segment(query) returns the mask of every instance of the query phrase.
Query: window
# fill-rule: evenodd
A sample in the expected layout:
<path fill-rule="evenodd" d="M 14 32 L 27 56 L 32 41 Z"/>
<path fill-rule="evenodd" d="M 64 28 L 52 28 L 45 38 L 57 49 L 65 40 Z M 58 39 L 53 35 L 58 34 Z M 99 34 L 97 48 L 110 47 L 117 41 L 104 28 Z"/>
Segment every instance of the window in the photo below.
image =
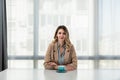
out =
<path fill-rule="evenodd" d="M 118 0 L 7 0 L 7 10 L 8 42 L 9 66 L 9 68 L 43 68 L 43 59 L 45 55 L 47 48 L 49 44 L 53 39 L 54 33 L 58 25 L 66 25 L 68 28 L 70 35 L 71 42 L 73 43 L 79 60 L 78 63 L 78 68 L 80 69 L 109 68 L 109 69 L 114 68 L 119 68 L 120 65 L 116 64 L 119 62 L 120 58 L 119 53 L 120 53 L 119 49 L 120 49 L 119 43 L 120 45 L 120 39 L 119 35 L 120 31 L 119 26 L 120 25 L 119 20 L 120 18 L 119 13 L 120 15 L 119 5 L 120 1 Z"/>
<path fill-rule="evenodd" d="M 40 55 L 44 56 L 47 48 L 49 44 L 53 39 L 54 33 L 57 27 L 57 26 L 62 25 L 66 25 L 68 27 L 70 35 L 71 42 L 75 45 L 76 51 L 78 56 L 83 56 L 94 55 L 92 49 L 93 49 L 93 45 L 92 41 L 93 37 L 93 13 L 92 15 L 93 9 L 93 0 L 90 0 L 92 2 L 90 3 L 89 4 L 89 0 L 64 0 L 57 1 L 53 0 L 40 0 L 39 3 L 40 4 L 39 9 L 39 55 Z"/>
<path fill-rule="evenodd" d="M 33 12 L 33 1 L 31 0 L 6 0 L 7 6 L 7 27 L 8 43 L 8 54 L 9 56 L 13 56 L 13 59 L 11 60 L 8 61 L 9 65 L 7 65 L 11 68 L 17 68 L 18 66 L 21 67 L 23 66 L 24 68 L 26 67 L 31 68 L 33 64 L 34 63 L 30 60 L 22 60 L 24 61 L 16 60 L 14 58 L 17 56 L 33 56 L 33 27 L 34 29 L 33 24 L 33 17 L 34 19 Z M 31 64 L 28 64 L 29 63 Z"/>
<path fill-rule="evenodd" d="M 105 56 L 109 58 L 111 57 L 111 60 L 100 60 L 100 68 L 120 68 L 120 65 L 116 63 L 119 63 L 120 55 L 119 57 L 120 53 L 120 35 L 119 37 L 120 31 L 120 24 L 119 22 L 120 18 L 119 13 L 120 15 L 120 8 L 119 10 L 120 5 L 118 4 L 120 4 L 120 0 L 99 0 L 99 55 Z M 112 60 L 113 59 L 115 60 Z"/>

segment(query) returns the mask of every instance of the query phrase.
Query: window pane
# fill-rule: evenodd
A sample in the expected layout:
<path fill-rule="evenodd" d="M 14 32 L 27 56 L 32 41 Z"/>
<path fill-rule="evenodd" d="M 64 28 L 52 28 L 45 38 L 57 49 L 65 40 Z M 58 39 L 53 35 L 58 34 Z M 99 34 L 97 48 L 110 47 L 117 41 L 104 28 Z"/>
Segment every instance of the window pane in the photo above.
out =
<path fill-rule="evenodd" d="M 44 60 L 39 60 L 38 63 L 38 69 L 44 69 L 44 65 L 42 64 L 44 64 Z"/>
<path fill-rule="evenodd" d="M 99 54 L 102 55 L 110 55 L 115 56 L 120 55 L 120 35 L 119 37 L 120 31 L 120 21 L 119 23 L 120 19 L 120 15 L 119 17 L 120 11 L 120 7 L 119 3 L 120 5 L 120 0 L 99 0 Z M 100 60 L 99 67 L 102 69 L 119 69 L 120 67 L 120 65 L 118 64 L 120 61 L 120 60 L 116 60 L 112 59 L 114 60 Z"/>
<path fill-rule="evenodd" d="M 8 63 L 9 68 L 33 68 L 33 60 L 9 60 Z"/>
<path fill-rule="evenodd" d="M 92 60 L 78 60 L 78 69 L 94 69 L 94 61 Z"/>
<path fill-rule="evenodd" d="M 120 0 L 99 0 L 100 5 L 99 8 L 99 22 L 100 20 L 99 27 L 100 32 L 99 35 L 100 33 L 99 42 L 99 46 L 100 50 L 99 50 L 101 55 L 120 55 L 120 35 L 119 37 L 120 31 L 120 18 L 119 13 L 120 15 L 120 8 L 119 10 L 120 5 L 118 4 L 120 4 Z"/>
<path fill-rule="evenodd" d="M 7 30 L 8 36 L 8 54 L 11 55 L 33 55 L 33 0 L 6 0 L 7 2 L 6 1 L 7 5 L 7 26 L 8 26 L 7 28 L 8 32 Z"/>
<path fill-rule="evenodd" d="M 93 1 L 95 0 L 59 0 L 61 1 L 57 0 L 40 0 L 39 3 L 40 7 L 39 5 L 39 55 L 45 55 L 46 51 L 47 48 L 49 44 L 53 39 L 54 33 L 57 27 L 57 26 L 61 25 L 65 25 L 67 26 L 70 33 L 70 37 L 71 41 L 74 45 L 76 49 L 77 55 L 83 55 L 87 56 L 89 55 L 93 55 L 93 41 L 92 43 L 93 35 L 92 33 L 93 29 L 93 10 Z"/>
<path fill-rule="evenodd" d="M 100 60 L 100 61 L 99 65 L 100 63 L 99 68 L 102 69 L 120 69 L 120 63 L 119 65 L 120 61 L 120 60 Z"/>

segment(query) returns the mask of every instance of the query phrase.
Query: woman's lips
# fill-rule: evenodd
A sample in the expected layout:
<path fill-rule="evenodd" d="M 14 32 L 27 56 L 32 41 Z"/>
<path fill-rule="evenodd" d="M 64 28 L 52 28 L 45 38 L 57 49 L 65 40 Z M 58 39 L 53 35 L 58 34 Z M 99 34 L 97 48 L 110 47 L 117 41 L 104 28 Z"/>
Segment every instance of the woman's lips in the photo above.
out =
<path fill-rule="evenodd" d="M 63 39 L 65 38 L 61 38 L 59 39 Z"/>

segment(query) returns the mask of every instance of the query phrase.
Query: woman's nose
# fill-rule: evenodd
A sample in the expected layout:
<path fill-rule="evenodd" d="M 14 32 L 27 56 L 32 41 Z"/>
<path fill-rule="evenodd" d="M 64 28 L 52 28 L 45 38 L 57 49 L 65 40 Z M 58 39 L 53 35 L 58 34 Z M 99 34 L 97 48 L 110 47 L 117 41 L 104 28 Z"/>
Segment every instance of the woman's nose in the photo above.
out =
<path fill-rule="evenodd" d="M 63 36 L 63 34 L 60 35 Z"/>

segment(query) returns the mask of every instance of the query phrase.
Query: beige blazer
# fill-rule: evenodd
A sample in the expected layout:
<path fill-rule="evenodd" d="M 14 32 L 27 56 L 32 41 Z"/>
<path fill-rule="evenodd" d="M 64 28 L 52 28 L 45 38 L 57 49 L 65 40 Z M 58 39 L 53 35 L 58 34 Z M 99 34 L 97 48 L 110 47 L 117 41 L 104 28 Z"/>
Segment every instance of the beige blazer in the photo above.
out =
<path fill-rule="evenodd" d="M 55 69 L 47 63 L 51 62 L 56 62 L 54 63 L 58 64 L 58 54 L 57 43 L 53 43 L 52 41 L 51 45 L 50 43 L 46 53 L 44 65 L 45 69 Z M 70 49 L 66 49 L 64 57 L 64 65 L 70 64 L 71 65 L 76 69 L 77 67 L 77 59 L 75 50 L 73 45 L 71 45 Z"/>

